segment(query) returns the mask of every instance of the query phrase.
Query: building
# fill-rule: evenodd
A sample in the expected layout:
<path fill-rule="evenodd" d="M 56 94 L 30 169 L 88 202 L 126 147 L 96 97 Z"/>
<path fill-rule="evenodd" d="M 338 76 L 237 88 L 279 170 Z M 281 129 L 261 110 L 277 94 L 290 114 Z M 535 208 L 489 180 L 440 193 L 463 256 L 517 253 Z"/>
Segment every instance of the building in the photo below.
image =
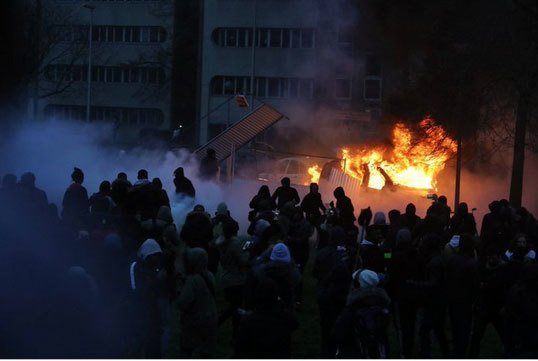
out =
<path fill-rule="evenodd" d="M 101 122 L 110 123 L 114 138 L 119 143 L 136 143 L 144 129 L 168 130 L 173 127 L 170 113 L 172 34 L 174 23 L 174 2 L 163 0 L 100 1 L 60 0 L 45 0 L 43 12 L 44 33 L 41 50 L 44 54 L 39 83 L 39 93 L 38 114 L 77 121 L 85 121 L 87 116 L 89 27 L 91 17 L 92 25 L 91 42 L 92 46 L 91 63 L 91 108 L 89 116 L 91 122 Z"/>
<path fill-rule="evenodd" d="M 248 100 L 256 106 L 263 102 L 272 106 L 288 116 L 290 120 L 282 121 L 276 126 L 288 129 L 288 133 L 305 126 L 343 126 L 349 129 L 370 128 L 381 101 L 382 87 L 382 69 L 375 53 L 356 46 L 354 39 L 358 14 L 351 1 L 335 0 L 204 0 L 200 90 L 199 129 L 198 133 L 199 143 L 203 144 L 242 117 L 252 109 L 238 107 L 231 99 L 237 94 L 246 94 Z"/>

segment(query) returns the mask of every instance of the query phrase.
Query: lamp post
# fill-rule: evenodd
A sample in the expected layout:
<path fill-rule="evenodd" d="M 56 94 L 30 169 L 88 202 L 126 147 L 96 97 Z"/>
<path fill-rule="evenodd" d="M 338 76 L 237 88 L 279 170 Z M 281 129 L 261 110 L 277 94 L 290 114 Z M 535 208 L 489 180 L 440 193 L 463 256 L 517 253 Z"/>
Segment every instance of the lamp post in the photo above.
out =
<path fill-rule="evenodd" d="M 254 110 L 254 100 L 255 88 L 254 90 L 255 83 L 254 79 L 255 75 L 255 54 L 256 46 L 255 42 L 256 38 L 256 34 L 257 12 L 257 0 L 254 0 L 253 7 L 253 20 L 252 33 L 251 64 L 251 72 L 250 87 L 251 99 L 250 97 L 251 104 L 250 102 L 251 111 Z"/>
<path fill-rule="evenodd" d="M 87 102 L 86 121 L 90 123 L 91 94 L 91 72 L 92 50 L 92 28 L 93 12 L 96 7 L 92 5 L 86 5 L 88 4 L 82 6 L 90 11 L 89 31 L 88 38 L 88 60 L 87 83 Z"/>

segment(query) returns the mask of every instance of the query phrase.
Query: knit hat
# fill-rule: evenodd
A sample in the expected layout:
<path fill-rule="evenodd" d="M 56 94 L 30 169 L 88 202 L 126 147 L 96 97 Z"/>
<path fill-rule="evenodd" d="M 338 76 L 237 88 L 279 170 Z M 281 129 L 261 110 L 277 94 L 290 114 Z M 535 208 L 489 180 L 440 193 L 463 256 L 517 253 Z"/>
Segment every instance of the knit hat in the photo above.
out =
<path fill-rule="evenodd" d="M 277 243 L 273 248 L 273 249 L 270 256 L 270 260 L 272 261 L 284 263 L 290 263 L 291 261 L 291 257 L 288 248 L 285 244 L 281 243 Z"/>
<path fill-rule="evenodd" d="M 379 283 L 379 279 L 378 274 L 370 270 L 365 269 L 363 270 L 359 270 L 355 271 L 353 275 L 353 279 L 357 282 L 357 280 L 361 288 L 376 287 Z"/>
<path fill-rule="evenodd" d="M 162 253 L 161 247 L 159 245 L 155 239 L 150 238 L 145 241 L 140 247 L 138 251 L 137 255 L 140 259 L 144 260 L 149 256 L 155 254 Z"/>
<path fill-rule="evenodd" d="M 383 212 L 376 212 L 374 218 L 374 224 L 378 225 L 382 225 L 386 224 L 386 220 L 385 215 Z"/>
<path fill-rule="evenodd" d="M 454 235 L 449 242 L 450 247 L 453 248 L 457 248 L 459 246 L 460 240 L 460 235 Z"/>

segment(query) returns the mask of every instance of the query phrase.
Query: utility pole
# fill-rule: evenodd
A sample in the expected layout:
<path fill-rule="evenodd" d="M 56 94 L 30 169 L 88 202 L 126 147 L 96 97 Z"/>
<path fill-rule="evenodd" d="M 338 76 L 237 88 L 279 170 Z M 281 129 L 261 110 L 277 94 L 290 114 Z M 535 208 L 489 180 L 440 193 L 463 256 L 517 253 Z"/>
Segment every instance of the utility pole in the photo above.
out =
<path fill-rule="evenodd" d="M 251 72 L 250 87 L 250 91 L 251 95 L 250 102 L 251 112 L 254 108 L 254 98 L 255 88 L 254 90 L 255 83 L 254 79 L 255 75 L 255 51 L 256 47 L 255 45 L 256 35 L 257 13 L 257 0 L 254 0 L 253 7 L 253 19 L 252 34 L 251 63 Z"/>
<path fill-rule="evenodd" d="M 86 122 L 90 122 L 91 97 L 91 79 L 92 45 L 92 32 L 93 12 L 96 7 L 92 5 L 86 5 L 88 4 L 82 6 L 90 11 L 89 31 L 88 38 L 88 60 L 87 83 L 87 105 L 86 118 Z"/>

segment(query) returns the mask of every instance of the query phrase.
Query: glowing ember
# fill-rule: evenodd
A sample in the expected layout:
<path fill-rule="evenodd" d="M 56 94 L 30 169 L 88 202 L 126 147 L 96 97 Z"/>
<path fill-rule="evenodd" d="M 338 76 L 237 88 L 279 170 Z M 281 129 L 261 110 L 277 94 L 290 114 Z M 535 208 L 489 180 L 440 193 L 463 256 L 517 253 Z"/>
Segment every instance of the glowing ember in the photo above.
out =
<path fill-rule="evenodd" d="M 436 184 L 436 177 L 444 168 L 446 161 L 456 153 L 457 145 L 446 133 L 441 126 L 436 125 L 431 118 L 426 118 L 420 124 L 421 134 L 415 134 L 404 125 L 400 123 L 396 124 L 393 130 L 392 148 L 384 146 L 375 146 L 349 147 L 341 148 L 338 153 L 339 158 L 346 159 L 342 163 L 342 171 L 358 179 L 362 182 L 369 173 L 368 182 L 368 188 L 382 189 L 387 182 L 386 175 L 393 184 L 420 189 L 434 189 Z"/>
<path fill-rule="evenodd" d="M 321 170 L 321 169 L 318 165 L 314 165 L 308 169 L 308 174 L 312 176 L 311 181 L 313 183 L 318 183 L 320 178 Z"/>

